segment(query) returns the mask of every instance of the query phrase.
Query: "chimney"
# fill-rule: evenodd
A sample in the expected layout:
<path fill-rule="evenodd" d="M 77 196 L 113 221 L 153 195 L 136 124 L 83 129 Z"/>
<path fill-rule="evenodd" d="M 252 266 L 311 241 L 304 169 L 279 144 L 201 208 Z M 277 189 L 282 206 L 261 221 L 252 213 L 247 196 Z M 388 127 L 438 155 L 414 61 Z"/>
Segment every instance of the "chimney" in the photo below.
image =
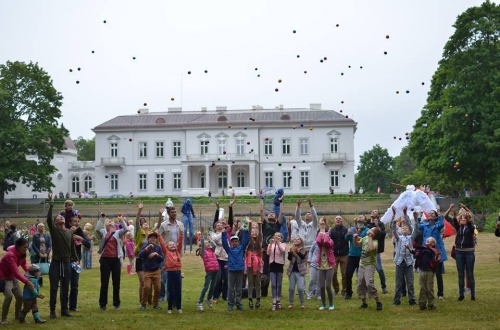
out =
<path fill-rule="evenodd" d="M 321 110 L 321 103 L 311 103 L 310 105 L 310 109 L 313 110 Z"/>
<path fill-rule="evenodd" d="M 279 106 L 280 111 L 281 110 L 282 110 L 284 106 L 281 104 Z"/>
<path fill-rule="evenodd" d="M 216 111 L 225 111 L 227 110 L 227 106 L 216 106 Z"/>
<path fill-rule="evenodd" d="M 141 109 L 140 109 L 137 111 L 139 115 L 140 114 L 145 114 L 149 113 L 149 109 L 147 108 L 143 108 Z"/>
<path fill-rule="evenodd" d="M 182 112 L 182 107 L 169 107 L 168 110 L 169 114 L 170 113 Z"/>
<path fill-rule="evenodd" d="M 207 107 L 202 107 L 201 110 L 202 112 L 206 112 L 207 111 Z"/>

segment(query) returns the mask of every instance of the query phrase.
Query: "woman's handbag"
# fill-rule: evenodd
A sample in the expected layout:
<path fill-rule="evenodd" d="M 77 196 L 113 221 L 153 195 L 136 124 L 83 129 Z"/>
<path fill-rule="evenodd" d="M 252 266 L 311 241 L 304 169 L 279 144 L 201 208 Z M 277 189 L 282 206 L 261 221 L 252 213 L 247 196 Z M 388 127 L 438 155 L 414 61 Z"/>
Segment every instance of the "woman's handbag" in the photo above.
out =
<path fill-rule="evenodd" d="M 452 248 L 451 253 L 451 257 L 454 259 L 456 259 L 456 247 L 455 244 Z"/>
<path fill-rule="evenodd" d="M 37 265 L 39 266 L 41 274 L 44 275 L 48 275 L 49 273 L 50 264 L 51 263 L 47 262 L 47 258 L 40 259 L 40 262 L 35 265 Z M 44 260 L 45 260 L 45 262 L 41 262 Z"/>

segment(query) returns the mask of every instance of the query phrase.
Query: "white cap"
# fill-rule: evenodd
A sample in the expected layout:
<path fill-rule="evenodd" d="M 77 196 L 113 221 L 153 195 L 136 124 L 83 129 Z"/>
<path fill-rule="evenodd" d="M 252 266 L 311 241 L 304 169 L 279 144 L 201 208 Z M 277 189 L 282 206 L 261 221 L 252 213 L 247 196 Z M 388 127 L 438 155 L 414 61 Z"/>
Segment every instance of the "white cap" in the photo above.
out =
<path fill-rule="evenodd" d="M 239 240 L 239 237 L 236 235 L 232 235 L 234 236 L 231 236 L 230 240 L 233 241 L 231 240 L 235 239 Z"/>
<path fill-rule="evenodd" d="M 166 206 L 167 208 L 172 207 L 174 206 L 172 200 L 171 202 L 171 198 L 168 198 L 167 203 L 166 201 Z"/>

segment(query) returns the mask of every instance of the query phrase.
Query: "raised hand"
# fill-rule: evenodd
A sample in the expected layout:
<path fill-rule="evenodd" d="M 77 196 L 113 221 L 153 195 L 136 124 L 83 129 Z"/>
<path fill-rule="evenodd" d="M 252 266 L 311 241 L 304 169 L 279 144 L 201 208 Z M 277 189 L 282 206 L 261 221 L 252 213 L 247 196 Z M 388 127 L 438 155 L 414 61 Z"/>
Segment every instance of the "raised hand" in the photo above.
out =
<path fill-rule="evenodd" d="M 144 205 L 142 204 L 144 203 L 140 202 L 138 204 L 138 209 L 141 210 L 142 210 Z"/>
<path fill-rule="evenodd" d="M 309 196 L 307 199 L 308 204 L 311 206 L 312 204 L 311 199 Z"/>
<path fill-rule="evenodd" d="M 232 199 L 229 204 L 229 207 L 232 207 L 235 202 L 235 199 Z"/>
<path fill-rule="evenodd" d="M 51 200 L 52 200 L 52 193 L 49 192 L 48 195 L 48 199 Z"/>
<path fill-rule="evenodd" d="M 391 208 L 394 215 L 396 214 L 396 209 L 393 205 Z"/>
<path fill-rule="evenodd" d="M 297 203 L 297 207 L 301 208 L 299 207 L 301 207 L 302 199 L 299 199 Z"/>
<path fill-rule="evenodd" d="M 159 214 L 164 214 L 162 213 L 166 210 L 165 209 L 164 207 L 160 207 L 159 210 Z"/>
<path fill-rule="evenodd" d="M 219 202 L 215 201 L 214 202 L 214 203 L 217 208 L 218 209 L 220 205 L 219 206 Z"/>
<path fill-rule="evenodd" d="M 405 215 L 406 214 L 408 209 L 406 205 L 403 207 L 403 211 Z"/>

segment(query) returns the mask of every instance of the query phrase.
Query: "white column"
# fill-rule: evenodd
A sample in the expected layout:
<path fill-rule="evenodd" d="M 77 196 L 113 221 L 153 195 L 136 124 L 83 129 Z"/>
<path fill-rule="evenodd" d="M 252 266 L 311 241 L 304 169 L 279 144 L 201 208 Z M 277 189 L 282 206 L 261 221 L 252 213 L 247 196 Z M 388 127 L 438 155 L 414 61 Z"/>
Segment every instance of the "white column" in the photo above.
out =
<path fill-rule="evenodd" d="M 182 165 L 182 169 L 181 182 L 182 190 L 189 190 L 190 186 L 189 188 L 187 183 L 191 181 L 188 179 L 190 175 L 188 165 Z"/>
<path fill-rule="evenodd" d="M 210 167 L 209 165 L 205 165 L 205 188 L 207 195 L 210 188 Z"/>
<path fill-rule="evenodd" d="M 256 165 L 254 164 L 249 164 L 249 184 L 250 190 L 251 192 L 255 192 L 255 188 L 257 185 L 256 181 L 255 183 L 256 178 L 255 171 Z"/>
<path fill-rule="evenodd" d="M 232 180 L 232 164 L 227 164 L 227 168 L 228 174 L 227 179 L 228 177 L 228 185 L 232 185 L 233 187 L 236 186 Z M 226 189 L 229 187 L 223 187 Z"/>

